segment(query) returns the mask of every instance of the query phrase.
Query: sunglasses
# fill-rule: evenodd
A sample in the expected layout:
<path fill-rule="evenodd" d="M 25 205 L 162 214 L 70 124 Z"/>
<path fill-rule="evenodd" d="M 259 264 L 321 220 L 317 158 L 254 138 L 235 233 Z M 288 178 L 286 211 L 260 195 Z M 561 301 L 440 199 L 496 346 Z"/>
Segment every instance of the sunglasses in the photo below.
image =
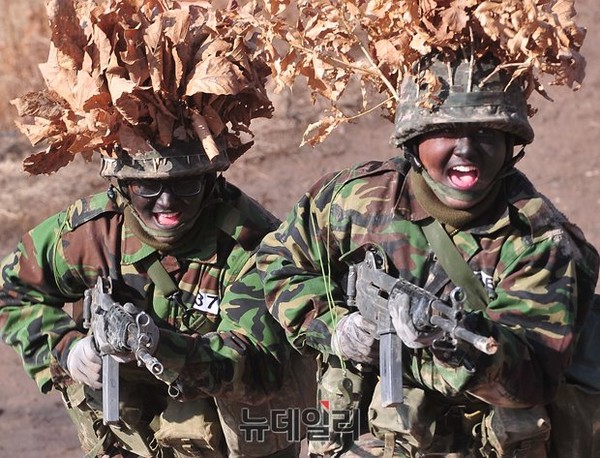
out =
<path fill-rule="evenodd" d="M 199 177 L 192 177 L 194 178 L 175 179 L 167 181 L 163 181 L 150 179 L 144 179 L 128 180 L 127 185 L 131 192 L 141 197 L 148 198 L 152 198 L 157 197 L 163 193 L 166 188 L 170 190 L 172 194 L 178 197 L 191 197 L 200 194 L 204 188 L 204 180 Z"/>

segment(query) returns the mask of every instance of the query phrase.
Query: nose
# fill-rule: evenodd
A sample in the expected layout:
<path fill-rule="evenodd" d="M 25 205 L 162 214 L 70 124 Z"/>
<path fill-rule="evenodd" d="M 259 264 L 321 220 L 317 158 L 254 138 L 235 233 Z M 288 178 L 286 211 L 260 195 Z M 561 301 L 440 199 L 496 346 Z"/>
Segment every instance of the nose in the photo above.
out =
<path fill-rule="evenodd" d="M 475 153 L 475 147 L 473 139 L 469 135 L 465 135 L 460 137 L 456 138 L 456 142 L 454 150 L 454 154 L 461 157 L 467 157 Z"/>
<path fill-rule="evenodd" d="M 168 209 L 172 207 L 176 198 L 169 186 L 163 186 L 162 192 L 158 197 L 156 201 L 157 206 L 162 209 Z"/>

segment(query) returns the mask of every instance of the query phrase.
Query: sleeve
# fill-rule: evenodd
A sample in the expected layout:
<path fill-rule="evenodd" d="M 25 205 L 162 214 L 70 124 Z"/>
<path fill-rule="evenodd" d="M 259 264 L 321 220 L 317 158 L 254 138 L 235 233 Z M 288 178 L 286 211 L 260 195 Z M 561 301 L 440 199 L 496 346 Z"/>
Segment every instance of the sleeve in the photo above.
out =
<path fill-rule="evenodd" d="M 571 359 L 575 320 L 577 312 L 577 287 L 576 262 L 567 237 L 556 234 L 529 246 L 519 239 L 505 245 L 503 253 L 508 262 L 504 265 L 496 291 L 497 297 L 489 304 L 487 312 L 500 346 L 500 351 L 492 357 L 489 365 L 477 379 L 474 387 L 468 391 L 490 403 L 508 407 L 539 404 L 545 404 L 553 399 L 563 374 Z"/>
<path fill-rule="evenodd" d="M 264 301 L 264 295 L 255 265 L 255 258 L 246 252 L 246 261 L 241 268 L 226 281 L 221 301 L 220 322 L 216 331 L 200 335 L 189 335 L 161 330 L 161 341 L 166 339 L 167 345 L 160 344 L 156 357 L 162 361 L 180 361 L 180 367 L 167 371 L 160 378 L 179 389 L 184 400 L 207 396 L 225 398 L 249 404 L 260 404 L 272 396 L 282 385 L 283 367 L 289 356 L 290 349 L 280 327 L 268 313 Z"/>
<path fill-rule="evenodd" d="M 338 280 L 342 277 L 341 268 L 336 265 L 339 252 L 338 244 L 329 225 L 330 214 L 336 189 L 336 177 L 326 177 L 302 198 L 279 228 L 265 237 L 259 248 L 257 256 L 257 264 L 263 283 L 266 302 L 270 312 L 284 329 L 291 344 L 299 351 L 308 351 L 309 347 L 324 353 L 331 353 L 331 335 L 339 318 L 348 312 L 344 305 L 344 295 Z"/>
<path fill-rule="evenodd" d="M 53 380 L 66 374 L 61 368 L 66 366 L 66 356 L 73 343 L 82 336 L 72 318 L 63 308 L 65 303 L 77 299 L 64 294 L 57 280 L 54 268 L 56 264 L 62 262 L 58 257 L 56 247 L 60 242 L 60 232 L 65 220 L 65 213 L 60 213 L 49 218 L 25 235 L 15 251 L 4 259 L 0 267 L 0 337 L 17 352 L 22 359 L 24 368 L 27 374 L 34 379 L 42 392 L 47 392 L 51 389 Z"/>
<path fill-rule="evenodd" d="M 413 370 L 418 371 L 423 380 L 431 380 L 431 388 L 441 392 L 464 391 L 490 404 L 505 407 L 526 407 L 546 404 L 553 399 L 563 374 L 570 361 L 578 299 L 577 288 L 576 261 L 568 239 L 556 233 L 540 236 L 533 244 L 517 237 L 509 240 L 503 245 L 497 270 L 498 279 L 495 290 L 496 296 L 489 304 L 485 314 L 481 315 L 475 327 L 479 333 L 493 336 L 499 343 L 499 350 L 492 356 L 485 355 L 470 348 L 469 352 L 475 368 L 450 367 L 433 358 L 419 368 L 413 363 Z"/>

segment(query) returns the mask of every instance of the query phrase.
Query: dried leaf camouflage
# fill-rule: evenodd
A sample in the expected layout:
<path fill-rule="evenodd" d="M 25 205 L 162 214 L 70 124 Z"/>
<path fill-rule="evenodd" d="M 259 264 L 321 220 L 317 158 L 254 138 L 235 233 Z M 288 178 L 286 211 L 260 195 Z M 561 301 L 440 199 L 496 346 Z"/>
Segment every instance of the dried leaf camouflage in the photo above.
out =
<path fill-rule="evenodd" d="M 210 146 L 205 139 L 214 145 L 213 137 L 223 141 L 231 162 L 250 148 L 252 142 L 243 142 L 241 133 L 252 134 L 249 128 L 252 118 L 272 116 L 272 106 L 264 86 L 269 69 L 260 57 L 251 58 L 250 53 L 254 46 L 247 22 L 235 20 L 238 14 L 253 14 L 253 10 L 243 11 L 219 9 L 208 2 L 181 2 L 150 0 L 115 0 L 93 1 L 51 0 L 47 6 L 52 35 L 48 62 L 39 65 L 48 89 L 26 95 L 13 101 L 22 119 L 17 124 L 34 145 L 45 141 L 50 146 L 43 152 L 31 155 L 24 162 L 25 170 L 33 174 L 51 173 L 68 164 L 78 153 L 89 159 L 95 150 L 112 157 L 116 142 L 132 154 L 145 150 L 147 141 L 168 147 L 173 139 L 200 138 L 210 158 Z"/>
<path fill-rule="evenodd" d="M 330 109 L 319 122 L 308 127 L 304 141 L 314 145 L 322 141 L 337 126 L 382 104 L 385 116 L 392 118 L 397 104 L 399 83 L 404 75 L 408 74 L 420 58 L 433 52 L 441 52 L 449 61 L 458 55 L 472 56 L 476 59 L 490 52 L 498 58 L 502 67 L 510 69 L 515 76 L 528 79 L 528 92 L 535 90 L 547 97 L 541 81 L 543 75 L 550 75 L 551 83 L 578 89 L 584 76 L 585 62 L 579 51 L 585 36 L 585 29 L 576 25 L 573 0 L 453 0 L 396 1 L 392 0 L 342 0 L 335 2 L 324 0 L 255 0 L 264 8 L 264 14 L 257 17 L 262 34 L 262 45 L 278 89 L 289 87 L 299 75 L 305 77 L 313 97 L 320 96 L 327 100 Z M 360 113 L 344 113 L 337 102 L 352 79 L 357 79 L 363 90 L 363 105 Z M 378 92 L 384 97 L 373 97 Z"/>

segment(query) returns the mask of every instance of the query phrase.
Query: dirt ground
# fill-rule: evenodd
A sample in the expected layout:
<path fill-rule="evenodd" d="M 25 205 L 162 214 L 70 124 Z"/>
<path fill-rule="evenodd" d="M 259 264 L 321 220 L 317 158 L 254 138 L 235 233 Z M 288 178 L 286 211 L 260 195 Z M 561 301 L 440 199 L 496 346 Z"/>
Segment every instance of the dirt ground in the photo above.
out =
<path fill-rule="evenodd" d="M 589 28 L 583 51 L 588 63 L 586 79 L 581 90 L 575 93 L 563 88 L 549 88 L 555 102 L 533 99 L 540 112 L 531 119 L 537 136 L 519 167 L 570 219 L 581 227 L 594 245 L 600 248 L 600 56 L 600 3 L 596 0 L 578 0 L 577 7 L 581 24 Z M 305 190 L 324 173 L 367 159 L 385 159 L 394 155 L 395 151 L 388 143 L 392 128 L 391 124 L 375 115 L 360 119 L 357 123 L 340 129 L 319 148 L 298 148 L 303 128 L 314 119 L 314 110 L 302 103 L 296 103 L 293 95 L 275 97 L 276 114 L 274 119 L 255 123 L 256 143 L 253 149 L 227 172 L 226 176 L 278 216 L 283 217 Z M 57 457 L 72 458 L 82 456 L 74 431 L 55 392 L 45 396 L 39 393 L 33 381 L 26 376 L 16 355 L 7 345 L 0 345 L 0 457 Z M 105 187 L 97 172 L 97 164 L 75 163 L 52 176 L 32 177 L 22 173 L 21 161 L 27 148 L 24 139 L 15 133 L 0 134 L 0 216 L 0 255 L 4 256 L 13 249 L 23 232 L 77 198 Z"/>

